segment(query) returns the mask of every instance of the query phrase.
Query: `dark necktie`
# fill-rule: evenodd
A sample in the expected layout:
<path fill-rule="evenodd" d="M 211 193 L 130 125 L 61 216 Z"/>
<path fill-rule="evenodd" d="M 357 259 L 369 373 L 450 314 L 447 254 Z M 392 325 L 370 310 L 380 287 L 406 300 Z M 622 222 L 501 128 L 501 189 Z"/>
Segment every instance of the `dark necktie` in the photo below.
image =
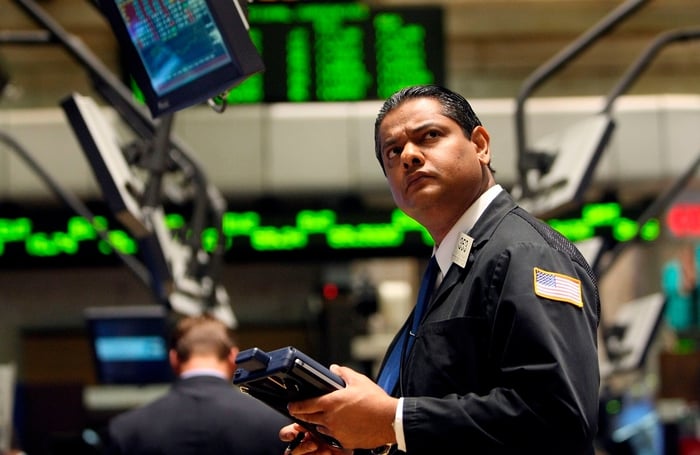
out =
<path fill-rule="evenodd" d="M 380 374 L 377 382 L 387 393 L 391 394 L 396 386 L 399 376 L 402 357 L 409 353 L 415 338 L 416 333 L 429 302 L 435 282 L 439 268 L 434 255 L 429 262 L 423 276 L 416 304 L 409 322 L 402 331 L 399 338 L 395 344 Z"/>

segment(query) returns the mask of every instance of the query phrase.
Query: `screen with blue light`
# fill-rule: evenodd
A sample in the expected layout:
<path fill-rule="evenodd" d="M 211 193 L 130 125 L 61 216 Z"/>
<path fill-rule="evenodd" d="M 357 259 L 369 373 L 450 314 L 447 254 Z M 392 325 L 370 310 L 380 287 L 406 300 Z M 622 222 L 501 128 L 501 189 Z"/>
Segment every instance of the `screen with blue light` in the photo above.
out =
<path fill-rule="evenodd" d="M 232 61 L 231 56 L 224 44 L 222 36 L 213 19 L 205 0 L 182 2 L 153 2 L 125 0 L 118 2 L 118 7 L 124 21 L 131 40 L 145 66 L 154 90 L 159 94 L 167 93 Z"/>
<path fill-rule="evenodd" d="M 85 314 L 89 337 L 92 349 L 97 378 L 100 384 L 126 384 L 135 385 L 166 383 L 174 379 L 168 358 L 167 327 L 166 310 L 159 306 L 125 306 L 123 307 L 93 307 L 86 309 Z"/>
<path fill-rule="evenodd" d="M 122 51 L 124 71 L 138 88 L 140 95 L 154 117 L 173 112 L 219 97 L 252 75 L 264 70 L 265 66 L 248 32 L 245 3 L 237 1 L 199 0 L 94 0 L 110 24 Z"/>
<path fill-rule="evenodd" d="M 97 357 L 100 361 L 161 361 L 167 357 L 167 350 L 164 338 L 160 336 L 109 336 L 111 337 L 97 338 L 95 341 L 95 346 Z"/>

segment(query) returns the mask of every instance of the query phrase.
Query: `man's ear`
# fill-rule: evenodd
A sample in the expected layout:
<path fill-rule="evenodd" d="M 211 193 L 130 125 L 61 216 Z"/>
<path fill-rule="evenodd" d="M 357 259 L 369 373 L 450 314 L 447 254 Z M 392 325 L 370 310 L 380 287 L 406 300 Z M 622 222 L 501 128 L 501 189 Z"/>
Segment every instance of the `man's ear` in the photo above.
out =
<path fill-rule="evenodd" d="M 229 356 L 228 358 L 229 362 L 233 367 L 235 371 L 236 365 L 236 358 L 239 352 L 239 348 L 234 346 L 230 350 Z"/>
<path fill-rule="evenodd" d="M 175 372 L 179 372 L 180 363 L 175 349 L 170 349 L 168 353 L 169 362 L 171 367 Z"/>
<path fill-rule="evenodd" d="M 491 161 L 490 152 L 490 136 L 488 132 L 485 127 L 479 125 L 473 129 L 471 137 L 471 141 L 475 144 L 477 153 L 480 159 L 484 165 L 488 165 Z"/>

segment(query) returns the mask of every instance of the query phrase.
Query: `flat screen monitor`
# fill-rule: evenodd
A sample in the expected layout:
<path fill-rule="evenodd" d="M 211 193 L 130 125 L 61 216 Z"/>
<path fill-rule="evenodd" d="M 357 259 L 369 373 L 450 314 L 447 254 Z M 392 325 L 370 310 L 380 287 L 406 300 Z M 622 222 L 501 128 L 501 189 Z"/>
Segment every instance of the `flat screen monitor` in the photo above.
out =
<path fill-rule="evenodd" d="M 601 376 L 605 377 L 615 373 L 632 371 L 643 367 L 650 349 L 663 319 L 663 311 L 666 301 L 665 294 L 658 292 L 629 301 L 620 306 L 611 325 L 603 328 L 607 333 L 605 337 L 607 359 L 601 360 Z"/>
<path fill-rule="evenodd" d="M 604 453 L 608 453 L 636 455 L 650 455 L 670 453 L 666 447 L 664 423 L 654 401 L 653 397 L 635 392 L 626 392 L 621 395 L 609 395 L 604 392 L 601 396 L 601 410 L 598 437 Z"/>
<path fill-rule="evenodd" d="M 85 310 L 85 319 L 99 383 L 105 385 L 135 385 L 170 383 L 174 377 L 168 358 L 168 321 L 166 311 L 162 306 L 140 306 L 91 307 Z"/>
<path fill-rule="evenodd" d="M 250 37 L 243 2 L 234 0 L 95 0 L 98 6 L 108 20 L 124 53 L 128 72 L 138 86 L 153 117 L 183 109 L 223 94 L 250 76 L 264 69 L 263 61 Z"/>
<path fill-rule="evenodd" d="M 512 191 L 521 206 L 538 217 L 547 218 L 558 215 L 582 202 L 584 194 L 588 188 L 599 160 L 609 141 L 614 128 L 614 122 L 605 112 L 574 124 L 564 130 L 549 134 L 538 141 L 535 146 L 534 150 L 553 156 L 553 161 L 548 171 L 535 177 L 536 179 L 528 184 L 533 192 L 531 196 L 520 196 L 522 189 L 518 184 Z"/>
<path fill-rule="evenodd" d="M 140 202 L 143 196 L 145 184 L 132 170 L 123 153 L 121 141 L 114 126 L 91 97 L 73 93 L 61 101 L 61 106 L 74 133 L 92 169 L 110 210 L 136 237 L 140 238 L 148 235 L 149 231 L 145 224 Z"/>

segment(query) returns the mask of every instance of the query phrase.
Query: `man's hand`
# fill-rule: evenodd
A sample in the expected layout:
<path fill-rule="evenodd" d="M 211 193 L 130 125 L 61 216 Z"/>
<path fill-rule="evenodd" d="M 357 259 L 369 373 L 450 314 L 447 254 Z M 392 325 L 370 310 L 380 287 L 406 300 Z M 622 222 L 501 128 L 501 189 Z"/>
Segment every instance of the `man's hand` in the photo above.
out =
<path fill-rule="evenodd" d="M 336 448 L 329 445 L 324 441 L 318 438 L 301 426 L 295 423 L 284 427 L 280 430 L 279 435 L 280 439 L 290 444 L 283 455 L 307 455 L 311 454 L 316 455 L 351 455 L 353 451 L 350 449 L 345 450 Z M 298 444 L 293 443 L 300 434 L 304 436 Z"/>
<path fill-rule="evenodd" d="M 346 388 L 312 399 L 289 403 L 288 410 L 292 416 L 304 422 L 315 425 L 318 432 L 328 435 L 340 442 L 343 447 L 352 449 L 359 448 L 369 449 L 396 442 L 392 425 L 399 400 L 390 396 L 369 378 L 349 368 L 332 364 L 331 370 L 342 378 L 346 384 Z M 338 452 L 326 451 L 310 452 L 302 451 L 294 451 L 295 455 L 306 453 L 332 454 Z M 320 441 L 314 440 L 314 444 L 319 447 Z M 306 440 L 300 445 L 306 445 Z M 330 448 L 326 444 L 326 450 Z"/>

